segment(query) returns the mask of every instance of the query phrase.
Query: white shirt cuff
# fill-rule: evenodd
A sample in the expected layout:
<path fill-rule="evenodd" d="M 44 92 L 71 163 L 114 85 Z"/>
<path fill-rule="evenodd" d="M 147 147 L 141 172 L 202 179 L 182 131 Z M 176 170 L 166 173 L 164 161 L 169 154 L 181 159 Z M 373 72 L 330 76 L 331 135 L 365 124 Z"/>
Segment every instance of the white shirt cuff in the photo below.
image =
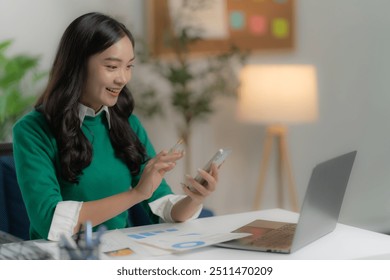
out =
<path fill-rule="evenodd" d="M 185 195 L 175 195 L 171 194 L 162 197 L 150 203 L 149 204 L 150 207 L 153 213 L 158 216 L 165 222 L 169 223 L 173 223 L 175 222 L 172 217 L 171 215 L 171 211 L 174 205 L 179 201 L 186 197 Z M 192 220 L 198 218 L 200 214 L 203 207 L 203 205 L 200 205 L 199 209 L 188 219 L 186 220 Z"/>
<path fill-rule="evenodd" d="M 53 217 L 48 236 L 48 239 L 52 241 L 59 241 L 62 234 L 68 236 L 72 236 L 79 217 L 80 209 L 81 211 L 82 202 L 70 201 L 62 201 L 57 204 Z"/>

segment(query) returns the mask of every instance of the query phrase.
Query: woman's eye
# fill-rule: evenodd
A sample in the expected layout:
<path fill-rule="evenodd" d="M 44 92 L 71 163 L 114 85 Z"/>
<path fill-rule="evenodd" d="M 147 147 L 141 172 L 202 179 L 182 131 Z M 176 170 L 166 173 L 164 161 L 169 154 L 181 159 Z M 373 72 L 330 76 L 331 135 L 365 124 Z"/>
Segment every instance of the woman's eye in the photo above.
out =
<path fill-rule="evenodd" d="M 117 67 L 118 66 L 111 65 L 107 65 L 106 67 L 111 70 L 115 70 Z"/>
<path fill-rule="evenodd" d="M 134 64 L 131 64 L 126 67 L 129 69 L 130 69 L 134 67 Z"/>

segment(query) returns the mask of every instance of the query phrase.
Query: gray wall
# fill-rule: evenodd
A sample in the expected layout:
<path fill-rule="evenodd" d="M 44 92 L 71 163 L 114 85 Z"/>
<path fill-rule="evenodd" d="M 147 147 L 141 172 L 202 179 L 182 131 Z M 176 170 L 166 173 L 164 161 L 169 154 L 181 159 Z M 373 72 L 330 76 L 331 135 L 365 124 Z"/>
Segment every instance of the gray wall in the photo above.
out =
<path fill-rule="evenodd" d="M 385 0 L 345 0 L 341 1 L 297 0 L 297 37 L 295 50 L 287 53 L 261 53 L 252 57 L 250 63 L 313 63 L 318 71 L 320 118 L 316 123 L 289 126 L 289 145 L 300 202 L 302 202 L 312 167 L 317 163 L 334 155 L 356 149 L 358 154 L 341 214 L 341 222 L 379 231 L 390 232 L 390 191 L 388 185 L 390 181 L 389 154 L 390 134 L 387 123 L 390 113 L 387 109 L 389 102 L 389 64 L 390 36 L 388 31 L 390 24 L 388 13 L 390 2 Z M 251 209 L 262 151 L 264 127 L 240 123 L 235 118 L 236 99 L 221 99 L 217 101 L 218 112 L 206 123 L 197 124 L 194 129 L 193 144 L 194 153 L 193 164 L 199 168 L 218 147 L 227 146 L 234 148 L 233 154 L 221 170 L 219 189 L 205 203 L 218 214 L 247 211 Z M 144 29 L 143 0 L 91 0 L 87 1 L 65 0 L 0 0 L 0 39 L 15 38 L 15 44 L 10 52 L 26 52 L 42 55 L 42 68 L 48 68 L 53 57 L 59 38 L 69 22 L 82 13 L 95 10 L 105 12 L 120 18 L 139 36 Z M 175 117 L 173 113 L 163 120 L 145 120 L 144 123 L 157 150 L 170 147 L 176 142 Z M 263 201 L 263 207 L 268 208 L 276 207 L 272 176 L 270 176 Z M 166 177 L 175 191 L 180 192 L 179 183 L 183 174 L 183 164 L 179 164 L 176 170 Z"/>

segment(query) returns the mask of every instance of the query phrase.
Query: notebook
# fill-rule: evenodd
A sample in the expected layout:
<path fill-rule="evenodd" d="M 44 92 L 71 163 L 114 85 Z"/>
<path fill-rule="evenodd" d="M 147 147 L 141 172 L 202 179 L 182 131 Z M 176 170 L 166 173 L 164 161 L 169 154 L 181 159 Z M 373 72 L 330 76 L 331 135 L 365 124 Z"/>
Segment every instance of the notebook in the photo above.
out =
<path fill-rule="evenodd" d="M 337 224 L 342 204 L 352 168 L 357 152 L 353 151 L 320 163 L 313 168 L 311 176 L 302 206 L 299 218 L 298 223 L 290 223 L 262 220 L 256 220 L 237 229 L 232 232 L 242 232 L 253 233 L 250 236 L 218 244 L 217 246 L 230 248 L 280 253 L 291 253 L 299 249 L 333 231 Z"/>

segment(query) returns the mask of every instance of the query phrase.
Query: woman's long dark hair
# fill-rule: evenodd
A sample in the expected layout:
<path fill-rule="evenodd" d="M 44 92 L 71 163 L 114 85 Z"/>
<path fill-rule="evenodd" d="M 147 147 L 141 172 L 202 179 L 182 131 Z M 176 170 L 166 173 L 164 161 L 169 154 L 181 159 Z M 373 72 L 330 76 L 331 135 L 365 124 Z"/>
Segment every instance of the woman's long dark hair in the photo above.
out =
<path fill-rule="evenodd" d="M 83 169 L 91 163 L 92 157 L 92 145 L 83 134 L 78 113 L 78 104 L 87 80 L 87 66 L 89 58 L 93 55 L 104 51 L 125 36 L 129 38 L 134 48 L 134 39 L 131 33 L 124 25 L 105 15 L 98 13 L 88 13 L 74 20 L 65 31 L 60 42 L 50 75 L 48 84 L 43 94 L 37 102 L 35 108 L 44 114 L 57 141 L 61 166 L 60 175 L 67 181 L 77 183 Z M 125 162 L 133 176 L 139 173 L 141 164 L 145 162 L 146 158 L 145 149 L 129 125 L 128 119 L 134 110 L 134 100 L 128 88 L 124 86 L 115 105 L 109 108 L 111 125 L 110 132 L 110 138 L 117 156 Z"/>

